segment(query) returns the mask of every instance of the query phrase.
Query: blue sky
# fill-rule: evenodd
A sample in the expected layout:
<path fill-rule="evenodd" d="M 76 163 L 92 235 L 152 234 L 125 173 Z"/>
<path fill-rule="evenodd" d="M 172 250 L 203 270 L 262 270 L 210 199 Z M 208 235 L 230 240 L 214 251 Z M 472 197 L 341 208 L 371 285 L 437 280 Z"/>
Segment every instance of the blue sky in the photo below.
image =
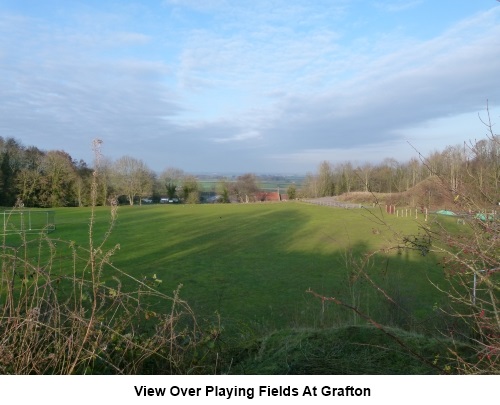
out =
<path fill-rule="evenodd" d="M 114 160 L 126 154 L 143 160 L 158 173 L 168 167 L 177 167 L 189 172 L 241 172 L 304 173 L 314 171 L 321 161 L 379 162 L 388 156 L 404 161 L 415 155 L 412 146 L 424 153 L 483 137 L 487 133 L 477 116 L 485 111 L 487 99 L 494 119 L 500 119 L 500 3 L 493 0 L 328 0 L 204 0 L 110 1 L 0 0 L 0 137 L 14 137 L 26 145 L 35 145 L 42 149 L 61 149 L 92 164 L 91 142 L 95 137 L 104 140 L 103 153 Z"/>

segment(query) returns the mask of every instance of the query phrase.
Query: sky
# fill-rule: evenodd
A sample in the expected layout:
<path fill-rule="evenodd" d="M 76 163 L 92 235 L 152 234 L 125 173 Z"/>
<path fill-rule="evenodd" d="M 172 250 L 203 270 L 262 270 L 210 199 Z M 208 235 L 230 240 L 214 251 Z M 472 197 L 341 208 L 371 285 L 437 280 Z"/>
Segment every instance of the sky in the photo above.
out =
<path fill-rule="evenodd" d="M 60 149 L 93 165 L 92 139 L 102 139 L 102 153 L 113 161 L 126 155 L 142 160 L 156 173 L 172 166 L 191 173 L 266 173 L 303 174 L 316 171 L 321 162 L 379 163 L 389 156 L 403 163 L 419 152 L 423 154 L 487 136 L 487 131 L 478 116 L 485 117 L 487 104 L 493 121 L 500 120 L 500 3 L 492 0 L 140 0 L 0 0 L 0 135 L 43 150 Z"/>

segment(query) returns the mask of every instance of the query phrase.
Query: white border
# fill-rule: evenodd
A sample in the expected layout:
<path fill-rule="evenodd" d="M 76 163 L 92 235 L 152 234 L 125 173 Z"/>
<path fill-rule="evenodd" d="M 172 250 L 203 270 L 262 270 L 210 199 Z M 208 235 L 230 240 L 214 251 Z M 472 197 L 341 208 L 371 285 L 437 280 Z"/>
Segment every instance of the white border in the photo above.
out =
<path fill-rule="evenodd" d="M 485 376 L 0 376 L 0 386 L 2 390 L 2 403 L 22 403 L 60 405 L 84 405 L 181 404 L 219 403 L 224 404 L 332 404 L 332 403 L 401 405 L 406 403 L 424 405 L 449 403 L 454 405 L 467 404 L 495 403 L 500 376 Z M 327 396 L 321 394 L 322 387 L 328 387 L 324 392 L 331 391 L 331 388 L 344 388 L 348 386 L 359 388 L 370 388 L 371 397 Z M 234 396 L 230 398 L 206 393 L 206 386 L 214 386 L 227 389 L 235 387 L 249 389 L 253 389 L 254 397 Z M 165 396 L 145 396 L 136 394 L 135 387 L 165 388 Z M 277 395 L 258 395 L 259 386 L 274 388 Z M 170 394 L 180 391 L 176 387 L 189 389 L 186 396 Z M 293 396 L 279 395 L 280 387 L 282 393 L 296 390 L 299 395 Z M 314 392 L 315 386 L 317 395 L 303 395 L 304 391 Z"/>

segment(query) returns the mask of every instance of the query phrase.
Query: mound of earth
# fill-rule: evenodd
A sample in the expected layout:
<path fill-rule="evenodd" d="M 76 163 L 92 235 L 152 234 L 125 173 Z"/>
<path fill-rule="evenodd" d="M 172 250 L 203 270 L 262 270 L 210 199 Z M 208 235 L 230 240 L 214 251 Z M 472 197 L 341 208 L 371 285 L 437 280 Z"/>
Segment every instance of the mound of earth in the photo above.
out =
<path fill-rule="evenodd" d="M 389 205 L 419 207 L 426 207 L 432 210 L 446 208 L 450 208 L 454 205 L 452 193 L 441 180 L 436 176 L 432 176 L 420 182 L 416 185 L 405 192 L 389 193 L 353 192 L 343 194 L 337 197 L 337 201 L 342 201 L 370 205 L 377 203 L 381 205 Z"/>

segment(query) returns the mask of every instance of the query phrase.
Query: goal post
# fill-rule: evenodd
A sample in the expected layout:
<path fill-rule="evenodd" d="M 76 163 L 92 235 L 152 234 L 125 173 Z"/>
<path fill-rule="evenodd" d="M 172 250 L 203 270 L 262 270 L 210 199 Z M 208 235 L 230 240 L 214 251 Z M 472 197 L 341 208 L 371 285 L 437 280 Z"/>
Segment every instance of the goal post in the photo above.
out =
<path fill-rule="evenodd" d="M 5 234 L 20 233 L 18 232 L 27 233 L 48 233 L 52 232 L 56 229 L 55 218 L 55 211 L 51 210 L 7 210 L 0 213 L 0 219 L 2 222 L 2 233 Z"/>

